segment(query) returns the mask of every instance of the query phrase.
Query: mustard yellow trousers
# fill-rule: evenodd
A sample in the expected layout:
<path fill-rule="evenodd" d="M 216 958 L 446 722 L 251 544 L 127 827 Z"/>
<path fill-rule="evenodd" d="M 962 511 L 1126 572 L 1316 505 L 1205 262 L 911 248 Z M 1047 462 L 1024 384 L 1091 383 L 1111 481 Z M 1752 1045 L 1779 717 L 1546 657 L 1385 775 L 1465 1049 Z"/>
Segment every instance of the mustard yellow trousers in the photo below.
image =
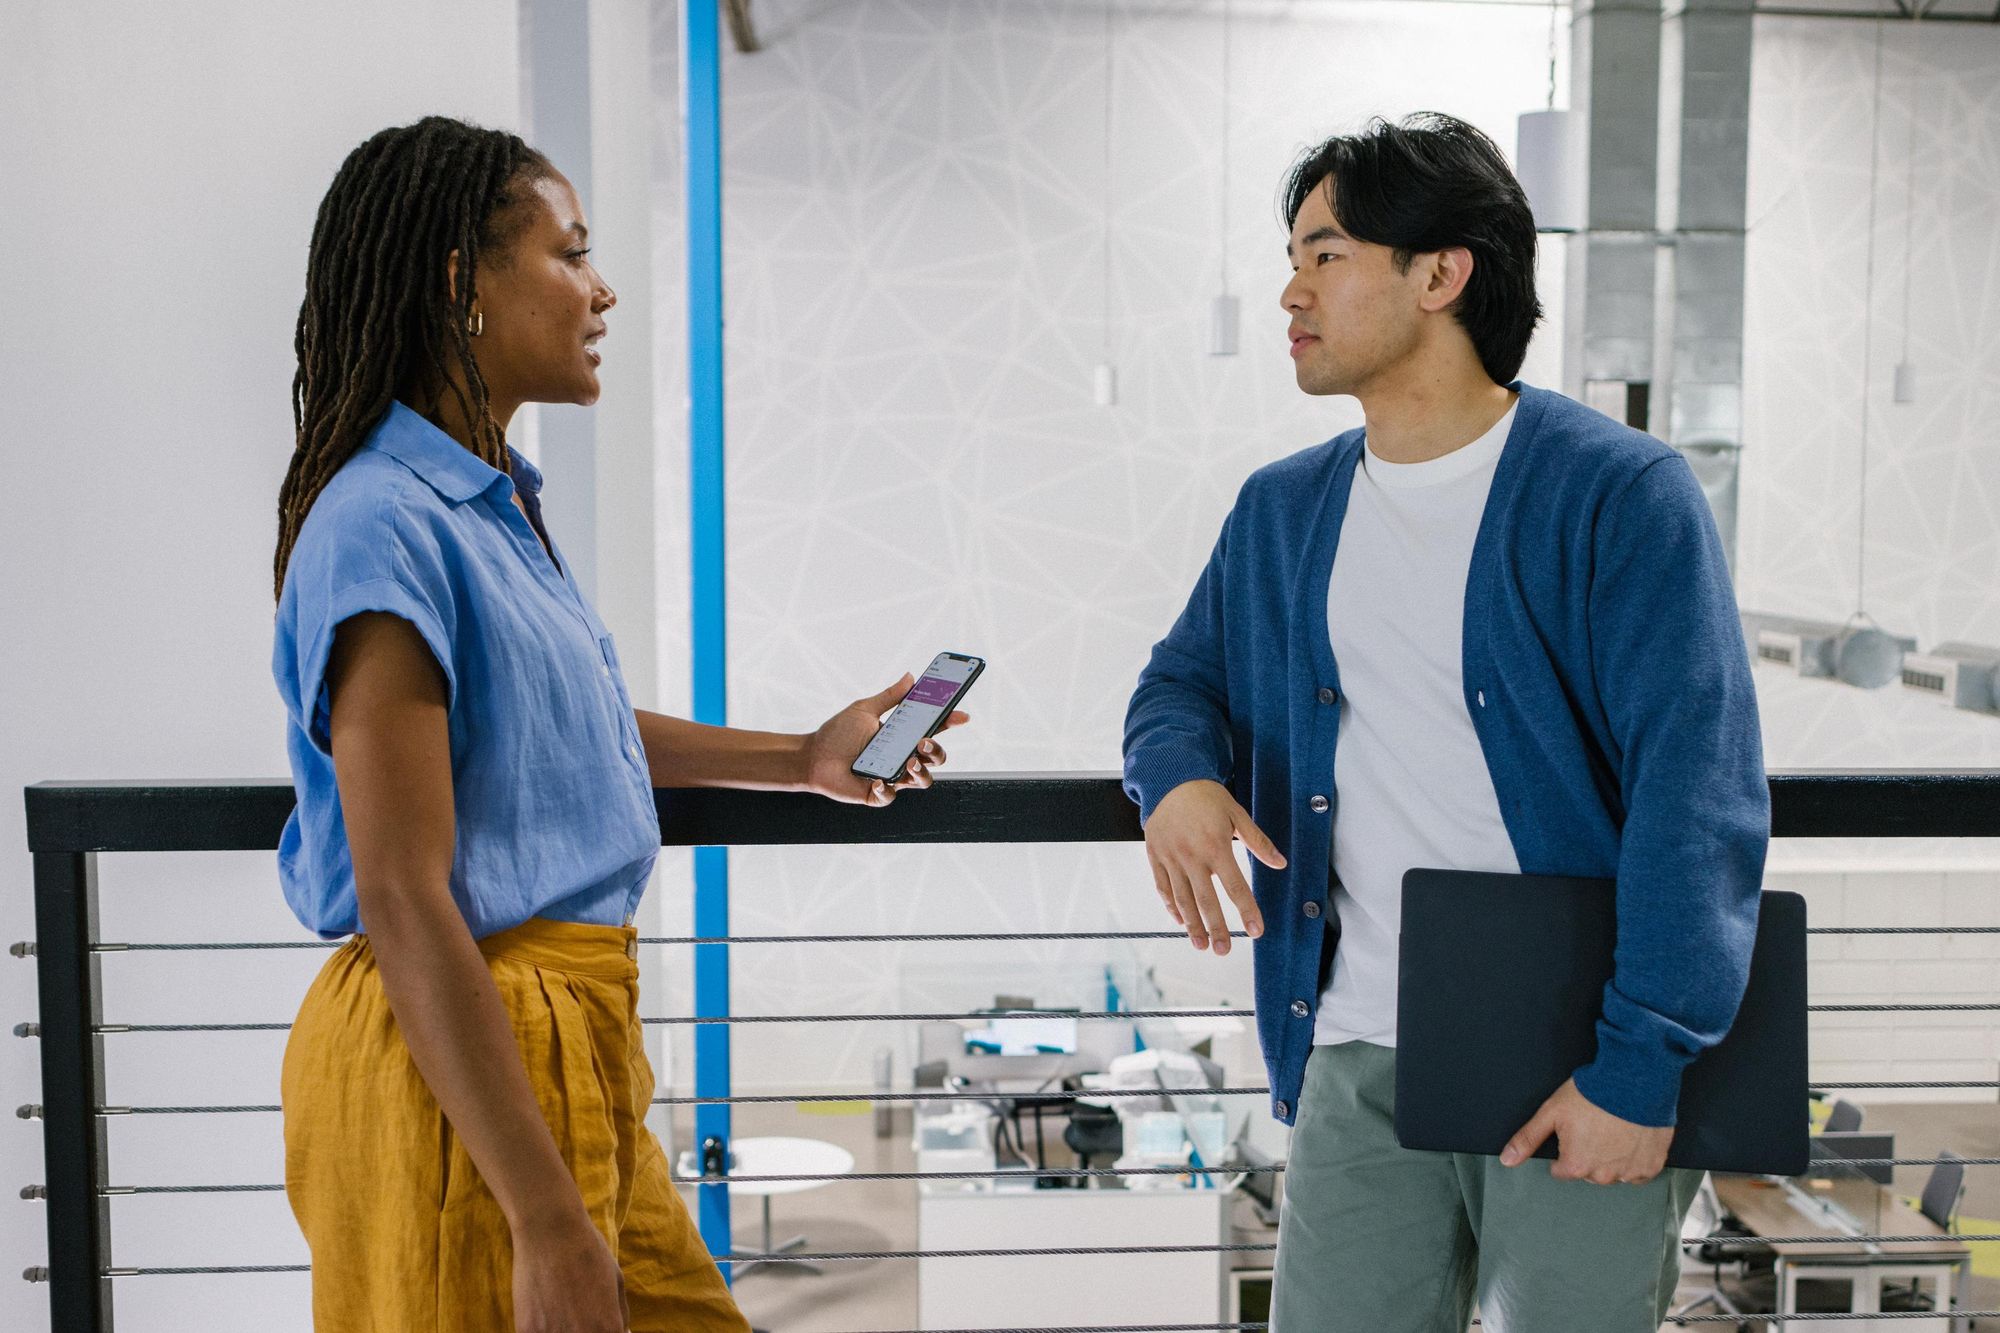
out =
<path fill-rule="evenodd" d="M 390 1012 L 368 940 L 358 935 L 335 952 L 308 991 L 286 1049 L 282 1077 L 287 1196 L 311 1249 L 314 1325 L 318 1333 L 503 1333 L 513 1329 L 510 1234 L 504 1216 L 420 1075 Z M 632 929 L 535 920 L 479 942 L 504 1003 L 536 1097 L 594 1221 L 620 1260 L 634 1333 L 747 1333 L 748 1328 L 672 1184 L 664 1152 L 644 1123 L 655 1082 L 641 1042 Z"/>

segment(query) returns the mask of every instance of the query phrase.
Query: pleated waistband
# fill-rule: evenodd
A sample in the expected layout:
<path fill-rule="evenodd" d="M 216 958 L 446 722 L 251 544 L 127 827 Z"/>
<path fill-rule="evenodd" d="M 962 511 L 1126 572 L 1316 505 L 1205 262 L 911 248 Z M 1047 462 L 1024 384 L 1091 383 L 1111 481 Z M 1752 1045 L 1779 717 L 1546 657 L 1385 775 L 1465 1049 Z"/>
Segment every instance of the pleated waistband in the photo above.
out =
<path fill-rule="evenodd" d="M 636 976 L 637 927 L 618 927 L 534 918 L 476 941 L 479 951 L 488 958 L 506 958 L 547 969 L 574 974 L 628 979 Z M 349 937 L 348 946 L 372 952 L 372 945 L 365 933 Z"/>
<path fill-rule="evenodd" d="M 638 977 L 638 927 L 603 927 L 572 921 L 545 921 L 540 917 L 531 917 L 519 925 L 477 941 L 479 951 L 489 959 L 505 959 L 583 977 Z M 371 952 L 375 949 L 365 935 L 349 935 L 347 948 Z"/>
<path fill-rule="evenodd" d="M 576 974 L 628 977 L 636 973 L 637 929 L 532 918 L 521 924 L 477 941 L 481 953 L 490 958 L 508 958 L 544 968 Z"/>

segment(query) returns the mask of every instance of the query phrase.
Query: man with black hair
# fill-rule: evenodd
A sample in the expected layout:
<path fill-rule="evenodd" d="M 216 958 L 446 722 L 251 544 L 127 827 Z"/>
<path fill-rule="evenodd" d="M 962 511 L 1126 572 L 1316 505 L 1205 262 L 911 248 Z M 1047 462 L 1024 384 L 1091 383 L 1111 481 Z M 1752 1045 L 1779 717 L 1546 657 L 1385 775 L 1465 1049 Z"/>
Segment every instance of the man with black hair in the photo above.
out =
<path fill-rule="evenodd" d="M 1462 1333 L 1476 1300 L 1487 1328 L 1514 1333 L 1653 1333 L 1677 1284 L 1679 1226 L 1701 1177 L 1665 1166 L 1683 1068 L 1731 1025 L 1746 982 L 1769 825 L 1756 707 L 1728 572 L 1705 500 L 1686 463 L 1663 443 L 1516 377 L 1537 320 L 1534 223 L 1521 189 L 1490 139 L 1452 117 L 1425 115 L 1330 139 L 1299 159 L 1283 193 L 1292 275 L 1281 299 L 1300 388 L 1359 398 L 1366 426 L 1258 470 L 1244 485 L 1186 608 L 1142 672 L 1126 718 L 1125 770 L 1161 898 L 1196 948 L 1230 949 L 1225 897 L 1255 943 L 1256 1009 L 1277 1118 L 1293 1125 L 1272 1315 L 1277 1333 Z M 1500 1158 L 1403 1150 L 1392 1133 L 1400 879 L 1417 867 L 1615 878 L 1619 951 L 1597 1020 L 1598 1050 L 1516 1135 Z M 1256 858 L 1247 884 L 1232 852 L 1235 838 Z M 1553 1134 L 1561 1151 L 1554 1164 L 1531 1155 Z"/>

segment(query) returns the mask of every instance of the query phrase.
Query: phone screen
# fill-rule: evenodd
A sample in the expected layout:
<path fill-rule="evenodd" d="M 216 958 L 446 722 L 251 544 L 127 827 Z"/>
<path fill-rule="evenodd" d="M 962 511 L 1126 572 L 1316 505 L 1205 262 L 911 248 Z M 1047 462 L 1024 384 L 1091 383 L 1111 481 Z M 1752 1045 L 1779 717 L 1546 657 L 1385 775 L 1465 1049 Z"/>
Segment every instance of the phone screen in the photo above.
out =
<path fill-rule="evenodd" d="M 976 658 L 946 653 L 939 654 L 883 723 L 879 731 L 854 762 L 854 772 L 889 782 L 902 776 L 906 764 L 920 742 L 933 731 L 984 663 Z"/>

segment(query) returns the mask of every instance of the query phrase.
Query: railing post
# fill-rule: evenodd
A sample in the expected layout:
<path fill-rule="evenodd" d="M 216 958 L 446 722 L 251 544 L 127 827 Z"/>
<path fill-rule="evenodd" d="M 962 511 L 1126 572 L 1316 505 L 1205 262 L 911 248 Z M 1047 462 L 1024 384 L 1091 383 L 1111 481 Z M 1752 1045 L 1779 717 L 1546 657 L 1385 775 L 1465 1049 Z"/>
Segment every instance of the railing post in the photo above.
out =
<path fill-rule="evenodd" d="M 692 685 L 693 720 L 714 725 L 727 724 L 725 570 L 723 312 L 720 50 L 717 5 L 709 0 L 682 3 L 682 69 L 688 323 Z M 694 851 L 696 933 L 725 936 L 728 929 L 728 848 L 705 844 Z M 698 1026 L 695 1036 L 695 1084 L 697 1096 L 728 1096 L 730 1091 L 730 1034 L 727 1025 Z M 698 946 L 693 964 L 696 1015 L 721 1018 L 729 1014 L 729 966 L 727 945 Z M 727 1253 L 732 1247 L 729 1188 L 725 1183 L 699 1189 L 699 1228 L 711 1254 Z M 730 1107 L 725 1104 L 696 1108 L 697 1150 L 716 1139 L 726 1157 L 730 1136 Z"/>
<path fill-rule="evenodd" d="M 698 936 L 727 936 L 729 927 L 728 849 L 721 847 L 700 847 L 695 849 L 696 879 L 694 930 Z M 730 1027 L 722 1023 L 695 1027 L 695 1094 L 702 1097 L 729 1096 L 732 1087 Z M 697 1017 L 727 1017 L 731 1011 L 728 945 L 707 944 L 694 946 L 694 1007 Z M 701 1186 L 698 1192 L 698 1224 L 712 1255 L 732 1250 L 731 1197 L 727 1184 Z M 710 1140 L 719 1140 L 723 1151 L 723 1168 L 726 1174 L 732 1134 L 731 1105 L 697 1105 L 695 1112 L 695 1139 L 698 1158 Z M 722 1265 L 725 1277 L 729 1277 L 732 1265 Z"/>
<path fill-rule="evenodd" d="M 101 1038 L 95 1033 L 102 1016 L 97 960 L 91 949 L 97 938 L 96 859 L 91 853 L 44 852 L 33 854 L 38 971 L 49 1280 L 52 1328 L 64 1333 L 108 1333 L 113 1328 L 111 1287 L 109 1202 L 101 1192 L 108 1160 L 103 1120 L 97 1113 L 104 1083 Z"/>

